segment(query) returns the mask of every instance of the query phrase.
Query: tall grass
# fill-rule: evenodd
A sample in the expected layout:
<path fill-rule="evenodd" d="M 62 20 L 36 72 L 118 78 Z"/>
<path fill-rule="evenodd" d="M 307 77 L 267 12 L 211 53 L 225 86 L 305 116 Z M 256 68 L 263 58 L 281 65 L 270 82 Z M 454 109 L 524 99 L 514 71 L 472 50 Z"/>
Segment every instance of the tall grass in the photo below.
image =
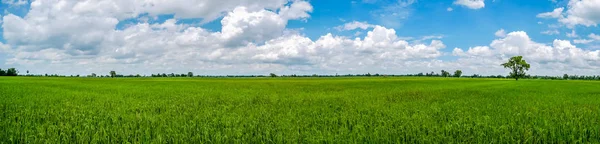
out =
<path fill-rule="evenodd" d="M 122 143 L 126 142 L 161 143 L 385 143 L 577 143 L 600 143 L 600 83 L 584 81 L 559 81 L 475 79 L 399 78 L 339 78 L 229 79 L 174 79 L 162 78 L 146 79 L 26 78 L 0 78 L 0 143 L 56 143 L 60 142 L 93 143 Z"/>

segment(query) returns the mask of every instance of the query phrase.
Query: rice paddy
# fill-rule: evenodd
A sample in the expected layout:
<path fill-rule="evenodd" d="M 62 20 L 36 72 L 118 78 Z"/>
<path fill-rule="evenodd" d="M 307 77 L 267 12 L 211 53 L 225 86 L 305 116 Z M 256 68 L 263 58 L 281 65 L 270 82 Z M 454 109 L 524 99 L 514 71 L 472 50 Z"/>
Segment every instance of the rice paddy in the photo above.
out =
<path fill-rule="evenodd" d="M 371 78 L 151 78 L 60 78 L 0 77 L 0 143 L 57 143 L 61 142 L 84 143 L 323 143 L 596 143 L 600 142 L 600 82 L 592 81 L 513 80 L 499 79 L 383 77 Z"/>

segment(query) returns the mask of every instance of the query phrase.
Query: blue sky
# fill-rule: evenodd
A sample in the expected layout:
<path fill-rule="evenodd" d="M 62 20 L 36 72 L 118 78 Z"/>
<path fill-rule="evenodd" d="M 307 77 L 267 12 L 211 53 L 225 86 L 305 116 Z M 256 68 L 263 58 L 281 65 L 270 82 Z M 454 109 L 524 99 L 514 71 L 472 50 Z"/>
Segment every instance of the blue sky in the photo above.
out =
<path fill-rule="evenodd" d="M 170 72 L 183 73 L 190 71 L 200 74 L 261 74 L 275 72 L 284 74 L 379 73 L 398 74 L 460 69 L 467 74 L 503 74 L 507 71 L 498 66 L 501 62 L 514 55 L 523 55 L 533 64 L 532 73 L 542 75 L 559 75 L 563 73 L 584 74 L 595 74 L 599 66 L 600 32 L 596 24 L 600 22 L 600 0 L 370 0 L 310 0 L 259 0 L 250 2 L 241 0 L 210 1 L 206 0 L 177 0 L 167 3 L 159 1 L 124 1 L 12 0 L 3 0 L 0 9 L 4 10 L 0 40 L 0 68 L 14 67 L 38 73 L 85 74 L 116 70 L 125 74 L 144 74 Z"/>

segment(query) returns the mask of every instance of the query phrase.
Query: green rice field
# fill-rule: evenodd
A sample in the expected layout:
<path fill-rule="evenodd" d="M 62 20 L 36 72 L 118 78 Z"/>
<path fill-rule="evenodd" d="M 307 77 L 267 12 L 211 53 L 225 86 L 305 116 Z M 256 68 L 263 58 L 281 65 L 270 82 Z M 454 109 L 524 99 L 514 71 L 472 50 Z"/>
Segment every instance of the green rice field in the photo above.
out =
<path fill-rule="evenodd" d="M 600 82 L 594 81 L 510 80 L 501 79 L 382 77 L 364 78 L 113 78 L 60 78 L 0 77 L 0 143 L 243 143 L 600 143 Z"/>

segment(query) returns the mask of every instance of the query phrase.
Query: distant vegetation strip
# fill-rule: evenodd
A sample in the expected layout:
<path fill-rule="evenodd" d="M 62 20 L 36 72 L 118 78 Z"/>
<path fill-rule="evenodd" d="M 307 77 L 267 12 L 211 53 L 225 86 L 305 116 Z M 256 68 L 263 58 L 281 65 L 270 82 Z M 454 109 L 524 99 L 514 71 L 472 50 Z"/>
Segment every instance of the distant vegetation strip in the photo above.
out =
<path fill-rule="evenodd" d="M 114 71 L 110 71 L 108 75 L 100 75 L 93 73 L 89 75 L 70 75 L 48 74 L 41 75 L 37 74 L 29 74 L 27 70 L 27 74 L 19 74 L 19 71 L 14 68 L 11 68 L 6 70 L 0 69 L 0 76 L 15 76 L 38 77 L 71 77 L 106 78 L 110 78 L 114 77 L 121 78 L 146 77 L 195 77 L 218 78 L 224 78 L 247 77 L 245 78 L 254 77 L 439 77 L 472 78 L 493 78 L 508 79 L 512 78 L 511 76 L 497 75 L 481 75 L 477 74 L 469 75 L 462 75 L 462 70 L 456 70 L 452 75 L 447 71 L 443 70 L 439 73 L 431 72 L 427 73 L 407 74 L 379 74 L 377 73 L 373 74 L 369 73 L 363 74 L 347 74 L 325 75 L 318 74 L 306 75 L 298 75 L 294 74 L 288 75 L 279 75 L 272 73 L 268 75 L 195 75 L 191 72 L 186 73 L 188 74 L 162 73 L 148 75 L 132 74 L 127 75 L 119 74 Z M 589 76 L 583 75 L 571 75 L 565 74 L 562 76 L 551 76 L 525 75 L 522 79 L 536 79 L 559 80 L 600 80 L 600 75 L 593 75 Z"/>

